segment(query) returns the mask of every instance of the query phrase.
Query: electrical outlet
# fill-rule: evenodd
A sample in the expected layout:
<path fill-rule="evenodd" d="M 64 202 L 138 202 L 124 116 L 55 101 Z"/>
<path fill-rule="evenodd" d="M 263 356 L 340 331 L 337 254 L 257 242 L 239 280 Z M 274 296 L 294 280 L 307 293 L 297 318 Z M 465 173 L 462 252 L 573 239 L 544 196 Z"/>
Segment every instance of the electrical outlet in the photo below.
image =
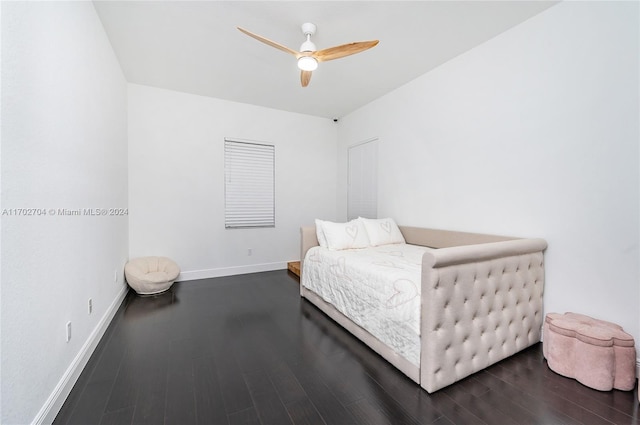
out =
<path fill-rule="evenodd" d="M 252 254 L 252 248 L 248 248 L 247 253 L 248 256 L 251 256 Z"/>
<path fill-rule="evenodd" d="M 92 300 L 90 297 L 88 300 L 88 314 L 92 314 Z"/>
<path fill-rule="evenodd" d="M 66 342 L 69 342 L 71 338 L 71 327 L 72 325 L 70 320 L 66 325 Z"/>

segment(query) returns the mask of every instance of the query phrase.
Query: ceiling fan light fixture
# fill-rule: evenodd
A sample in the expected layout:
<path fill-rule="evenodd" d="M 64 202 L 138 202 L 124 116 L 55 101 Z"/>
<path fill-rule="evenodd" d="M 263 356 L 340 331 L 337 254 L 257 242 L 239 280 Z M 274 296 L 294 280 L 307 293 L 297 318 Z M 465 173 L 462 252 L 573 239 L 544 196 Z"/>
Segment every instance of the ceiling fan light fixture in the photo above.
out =
<path fill-rule="evenodd" d="M 300 69 L 304 71 L 313 71 L 317 69 L 318 65 L 318 63 L 316 59 L 310 56 L 303 56 L 298 59 L 298 60 L 297 64 L 299 68 Z"/>

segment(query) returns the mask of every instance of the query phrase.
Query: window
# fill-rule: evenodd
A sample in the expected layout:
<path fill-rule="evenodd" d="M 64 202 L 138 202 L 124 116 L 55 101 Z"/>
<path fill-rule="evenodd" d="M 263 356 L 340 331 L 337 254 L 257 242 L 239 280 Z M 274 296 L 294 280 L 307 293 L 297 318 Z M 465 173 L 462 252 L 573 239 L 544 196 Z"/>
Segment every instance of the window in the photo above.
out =
<path fill-rule="evenodd" d="M 275 227 L 275 145 L 229 139 L 225 138 L 225 228 L 236 228 Z"/>

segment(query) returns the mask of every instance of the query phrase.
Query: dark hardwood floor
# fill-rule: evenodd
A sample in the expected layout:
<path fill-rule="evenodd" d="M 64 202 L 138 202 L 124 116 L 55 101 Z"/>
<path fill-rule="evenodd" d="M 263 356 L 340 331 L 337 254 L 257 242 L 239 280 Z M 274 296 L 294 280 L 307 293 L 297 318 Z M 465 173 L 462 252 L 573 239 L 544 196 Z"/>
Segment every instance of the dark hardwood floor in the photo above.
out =
<path fill-rule="evenodd" d="M 636 391 L 598 392 L 548 370 L 539 344 L 449 387 L 430 395 L 300 297 L 297 279 L 286 270 L 174 284 L 170 292 L 155 297 L 141 298 L 130 292 L 55 420 L 56 424 L 439 424 L 640 424 Z"/>

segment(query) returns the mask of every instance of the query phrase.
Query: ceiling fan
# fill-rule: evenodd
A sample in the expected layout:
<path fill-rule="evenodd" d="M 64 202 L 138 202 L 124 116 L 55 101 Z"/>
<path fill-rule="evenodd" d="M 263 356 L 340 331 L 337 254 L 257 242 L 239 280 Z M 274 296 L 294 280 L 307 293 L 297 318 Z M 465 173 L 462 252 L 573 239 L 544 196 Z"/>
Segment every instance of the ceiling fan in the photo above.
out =
<path fill-rule="evenodd" d="M 301 70 L 301 83 L 302 87 L 307 87 L 311 79 L 312 71 L 318 67 L 318 63 L 337 59 L 365 51 L 377 45 L 380 41 L 376 40 L 349 43 L 321 50 L 317 50 L 315 44 L 310 40 L 311 36 L 315 34 L 317 29 L 316 25 L 312 23 L 304 23 L 301 28 L 307 40 L 302 43 L 299 52 L 261 36 L 240 27 L 237 27 L 240 31 L 255 39 L 292 55 L 296 57 L 298 66 Z"/>

